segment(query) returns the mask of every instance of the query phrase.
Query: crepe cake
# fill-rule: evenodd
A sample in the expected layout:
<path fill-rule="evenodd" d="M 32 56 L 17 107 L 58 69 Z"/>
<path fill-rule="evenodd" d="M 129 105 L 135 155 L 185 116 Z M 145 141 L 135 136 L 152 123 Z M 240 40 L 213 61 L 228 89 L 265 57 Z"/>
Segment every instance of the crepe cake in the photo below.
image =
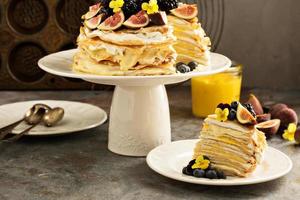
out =
<path fill-rule="evenodd" d="M 138 75 L 142 76 L 149 75 L 164 75 L 177 73 L 174 66 L 177 55 L 173 45 L 176 39 L 173 33 L 173 28 L 164 21 L 163 16 L 166 13 L 160 12 L 159 14 L 162 18 L 158 25 L 153 24 L 149 27 L 149 16 L 146 10 L 136 10 L 137 14 L 125 18 L 129 10 L 126 11 L 125 3 L 117 12 L 113 13 L 103 21 L 104 12 L 103 9 L 111 9 L 112 2 L 120 2 L 118 1 L 104 1 L 89 8 L 91 9 L 83 17 L 85 21 L 82 26 L 77 41 L 79 51 L 74 57 L 73 69 L 78 72 L 81 72 L 100 75 L 129 75 L 134 76 Z M 90 13 L 94 10 L 98 13 L 89 20 Z M 109 8 L 104 2 L 109 2 Z"/>
<path fill-rule="evenodd" d="M 209 66 L 211 58 L 210 57 L 210 53 L 211 43 L 210 39 L 206 34 L 199 21 L 197 16 L 190 18 L 186 19 L 176 16 L 176 13 L 172 12 L 175 14 L 168 15 L 168 19 L 169 23 L 174 29 L 174 34 L 177 39 L 174 47 L 178 55 L 177 62 L 190 63 L 188 62 L 194 61 L 204 66 Z M 190 6 L 198 12 L 198 9 L 196 5 L 188 5 Z M 179 9 L 186 4 L 181 4 L 178 9 Z"/>
<path fill-rule="evenodd" d="M 264 151 L 267 146 L 266 138 L 264 133 L 260 131 L 254 126 L 255 122 L 251 117 L 248 118 L 251 114 L 240 104 L 237 109 L 235 120 L 232 119 L 223 121 L 219 119 L 218 114 L 210 115 L 204 120 L 203 128 L 200 133 L 200 139 L 199 141 L 194 149 L 194 156 L 195 160 L 199 156 L 203 155 L 207 156 L 210 160 L 212 168 L 223 171 L 225 175 L 230 176 L 246 177 L 256 169 L 257 165 L 261 163 L 263 159 L 263 155 Z M 252 120 L 242 120 L 246 118 L 251 119 Z"/>
<path fill-rule="evenodd" d="M 134 76 L 139 75 L 143 76 L 150 75 L 165 75 L 190 72 L 204 65 L 206 66 L 210 64 L 210 41 L 198 21 L 198 9 L 196 5 L 183 4 L 176 0 L 99 0 L 99 3 L 90 7 L 88 12 L 82 17 L 84 21 L 80 31 L 77 41 L 79 52 L 74 56 L 73 69 L 77 72 L 81 72 L 102 75 L 125 75 Z M 173 65 L 177 62 L 193 62 L 192 65 Z"/>

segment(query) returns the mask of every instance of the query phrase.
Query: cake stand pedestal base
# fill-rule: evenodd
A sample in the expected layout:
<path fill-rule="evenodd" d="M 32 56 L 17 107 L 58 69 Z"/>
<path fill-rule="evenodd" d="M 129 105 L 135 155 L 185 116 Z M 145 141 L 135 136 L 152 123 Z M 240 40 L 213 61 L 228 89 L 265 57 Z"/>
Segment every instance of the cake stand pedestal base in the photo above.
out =
<path fill-rule="evenodd" d="M 166 143 L 171 142 L 170 118 L 168 100 L 164 85 L 179 83 L 194 77 L 209 75 L 218 73 L 228 69 L 231 65 L 231 60 L 221 54 L 211 53 L 211 65 L 207 67 L 202 68 L 198 71 L 182 74 L 147 76 L 101 76 L 97 75 L 80 73 L 73 71 L 72 67 L 74 55 L 79 51 L 76 49 L 51 54 L 39 60 L 38 64 L 43 70 L 56 75 L 73 78 L 79 78 L 97 84 L 116 85 L 110 115 L 109 140 L 108 146 L 109 150 L 118 154 L 130 156 L 146 156 L 151 150 L 159 145 Z"/>
<path fill-rule="evenodd" d="M 118 154 L 130 156 L 146 156 L 149 152 L 151 150 L 159 145 L 171 142 L 171 138 L 170 117 L 168 99 L 165 87 L 164 85 L 157 85 L 153 86 L 116 86 L 113 97 L 110 115 L 109 134 L 109 140 L 108 147 L 110 151 Z"/>

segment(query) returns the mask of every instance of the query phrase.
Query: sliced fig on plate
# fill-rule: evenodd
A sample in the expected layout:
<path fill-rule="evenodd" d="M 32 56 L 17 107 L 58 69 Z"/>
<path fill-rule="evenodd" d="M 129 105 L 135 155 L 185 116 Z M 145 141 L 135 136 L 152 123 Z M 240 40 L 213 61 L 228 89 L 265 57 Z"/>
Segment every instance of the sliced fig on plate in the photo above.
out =
<path fill-rule="evenodd" d="M 166 12 L 163 12 L 162 11 L 152 14 L 149 15 L 150 21 L 152 24 L 160 26 L 168 24 L 168 21 Z"/>
<path fill-rule="evenodd" d="M 129 28 L 140 28 L 145 27 L 149 24 L 150 20 L 148 15 L 145 11 L 141 11 L 137 13 L 138 14 L 133 15 L 122 24 Z"/>
<path fill-rule="evenodd" d="M 180 18 L 189 20 L 195 18 L 198 14 L 198 9 L 196 4 L 191 4 L 193 5 L 188 4 L 184 4 L 175 9 L 171 10 L 171 13 L 176 16 Z"/>
<path fill-rule="evenodd" d="M 101 6 L 99 2 L 98 4 L 96 4 L 92 6 L 89 7 L 89 12 L 88 12 L 84 15 L 84 19 L 85 19 L 87 20 L 92 18 L 97 15 L 101 8 Z"/>
<path fill-rule="evenodd" d="M 240 122 L 238 123 L 244 124 L 248 124 L 253 125 L 257 123 L 256 118 L 257 117 L 255 117 L 251 114 L 252 113 L 248 111 L 246 107 L 245 107 L 241 104 L 239 103 L 237 108 L 237 112 L 236 116 L 238 121 Z"/>
<path fill-rule="evenodd" d="M 99 25 L 100 24 L 102 19 L 102 15 L 97 15 L 99 16 L 96 16 L 90 19 L 86 20 L 85 21 L 84 23 L 86 27 L 88 27 L 90 29 L 96 29 Z"/>
<path fill-rule="evenodd" d="M 125 20 L 125 17 L 123 12 L 121 11 L 119 12 L 118 12 L 108 18 L 98 26 L 98 29 L 103 30 L 115 30 L 121 27 Z"/>
<path fill-rule="evenodd" d="M 270 136 L 274 135 L 278 132 L 280 125 L 281 121 L 278 119 L 274 119 L 272 120 L 271 120 L 257 124 L 255 127 L 259 130 L 263 132 L 268 136 Z"/>

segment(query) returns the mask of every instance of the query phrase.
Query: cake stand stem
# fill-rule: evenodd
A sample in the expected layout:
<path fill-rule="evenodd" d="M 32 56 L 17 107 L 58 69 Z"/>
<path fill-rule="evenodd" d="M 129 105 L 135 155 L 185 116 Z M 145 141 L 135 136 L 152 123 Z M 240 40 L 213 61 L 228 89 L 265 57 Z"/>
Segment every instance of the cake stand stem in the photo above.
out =
<path fill-rule="evenodd" d="M 171 138 L 170 117 L 168 99 L 165 87 L 164 85 L 157 85 L 153 86 L 116 86 L 114 93 L 110 114 L 109 135 L 108 147 L 110 151 L 121 155 L 134 156 L 146 156 L 148 152 L 159 145 L 171 142 Z"/>

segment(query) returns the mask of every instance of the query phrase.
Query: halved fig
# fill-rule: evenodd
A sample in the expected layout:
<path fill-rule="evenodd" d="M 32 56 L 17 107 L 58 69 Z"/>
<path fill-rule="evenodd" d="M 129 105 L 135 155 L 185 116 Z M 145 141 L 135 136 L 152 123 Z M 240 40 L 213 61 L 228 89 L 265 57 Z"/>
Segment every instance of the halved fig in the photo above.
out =
<path fill-rule="evenodd" d="M 96 4 L 92 6 L 89 7 L 89 12 L 88 12 L 84 15 L 84 19 L 85 19 L 87 20 L 92 18 L 97 15 L 101 8 L 100 3 Z"/>
<path fill-rule="evenodd" d="M 140 28 L 144 27 L 148 25 L 150 21 L 148 14 L 144 11 L 141 11 L 137 13 L 138 14 L 133 15 L 122 24 L 129 28 Z"/>
<path fill-rule="evenodd" d="M 86 27 L 88 27 L 90 29 L 94 29 L 98 27 L 101 22 L 102 18 L 102 15 L 97 15 L 99 16 L 96 16 L 90 19 L 86 20 L 85 21 L 84 23 Z"/>
<path fill-rule="evenodd" d="M 184 4 L 175 9 L 171 10 L 171 13 L 176 16 L 180 18 L 189 20 L 195 18 L 198 14 L 198 9 L 196 4 L 191 5 L 189 4 Z"/>
<path fill-rule="evenodd" d="M 153 14 L 151 14 L 149 15 L 150 21 L 152 24 L 160 26 L 168 24 L 168 21 L 166 12 L 161 11 Z"/>
<path fill-rule="evenodd" d="M 271 120 L 257 124 L 255 127 L 259 130 L 263 132 L 268 136 L 274 135 L 278 132 L 280 125 L 281 121 L 278 119 L 275 119 Z"/>
<path fill-rule="evenodd" d="M 260 102 L 257 97 L 253 94 L 250 94 L 248 101 L 245 103 L 250 103 L 253 107 L 254 110 L 257 115 L 262 115 L 264 113 L 263 108 Z"/>
<path fill-rule="evenodd" d="M 123 12 L 121 11 L 119 12 L 118 12 L 108 18 L 98 26 L 98 29 L 103 30 L 115 30 L 121 27 L 124 21 L 125 21 L 125 17 Z"/>
<path fill-rule="evenodd" d="M 238 107 L 237 108 L 237 112 L 236 116 L 238 121 L 242 124 L 248 124 L 252 125 L 257 123 L 256 121 L 256 117 L 253 116 L 243 105 L 239 103 Z"/>

